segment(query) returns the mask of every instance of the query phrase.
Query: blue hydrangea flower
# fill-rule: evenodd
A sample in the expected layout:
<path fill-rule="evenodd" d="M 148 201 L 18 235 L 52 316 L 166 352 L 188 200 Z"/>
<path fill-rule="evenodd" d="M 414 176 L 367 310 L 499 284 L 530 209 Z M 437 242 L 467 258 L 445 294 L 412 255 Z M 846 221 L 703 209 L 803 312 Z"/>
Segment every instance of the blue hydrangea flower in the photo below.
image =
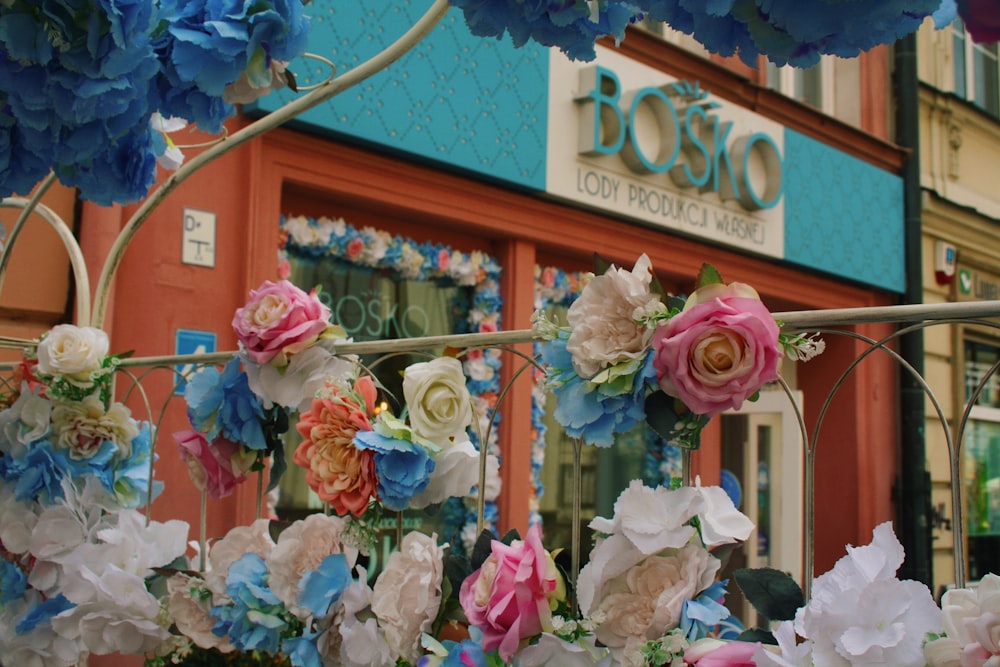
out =
<path fill-rule="evenodd" d="M 229 567 L 226 579 L 226 590 L 232 599 L 232 604 L 213 607 L 210 612 L 218 620 L 212 631 L 219 636 L 228 636 L 232 644 L 242 650 L 256 650 L 273 654 L 278 652 L 282 635 L 289 628 L 288 611 L 269 587 L 267 581 L 268 575 L 266 562 L 257 554 L 246 553 Z"/>
<path fill-rule="evenodd" d="M 298 603 L 311 612 L 314 617 L 320 618 L 325 617 L 331 605 L 338 601 L 352 580 L 350 566 L 344 553 L 330 554 L 321 562 L 318 568 L 305 574 L 299 584 Z"/>
<path fill-rule="evenodd" d="M 386 508 L 395 511 L 401 511 L 407 508 L 411 498 L 425 489 L 429 483 L 430 475 L 434 468 L 434 462 L 424 448 L 412 442 L 395 438 L 385 437 L 374 431 L 360 431 L 355 435 L 354 442 L 358 448 L 373 450 L 376 470 L 379 481 L 377 491 L 379 499 Z"/>
<path fill-rule="evenodd" d="M 43 157 L 29 148 L 25 139 L 7 102 L 7 95 L 0 92 L 0 198 L 16 194 L 26 195 L 49 172 L 49 165 Z"/>
<path fill-rule="evenodd" d="M 323 662 L 317 646 L 318 632 L 307 632 L 299 636 L 285 638 L 282 642 L 281 653 L 288 657 L 293 667 L 323 667 Z"/>
<path fill-rule="evenodd" d="M 685 601 L 682 607 L 682 612 L 679 627 L 685 634 L 688 641 L 693 642 L 708 635 L 717 625 L 731 616 L 730 611 L 723 604 L 725 597 L 727 580 L 714 582 L 694 599 Z"/>
<path fill-rule="evenodd" d="M 60 593 L 32 607 L 22 618 L 18 623 L 15 630 L 18 635 L 28 634 L 40 626 L 47 625 L 53 617 L 76 606 Z"/>
<path fill-rule="evenodd" d="M 63 496 L 61 481 L 68 473 L 70 467 L 68 456 L 52 447 L 48 441 L 37 441 L 21 456 L 0 456 L 0 476 L 7 482 L 13 484 L 16 498 L 26 502 L 36 501 L 46 505 Z"/>
<path fill-rule="evenodd" d="M 541 360 L 551 369 L 549 380 L 557 404 L 553 415 L 571 438 L 581 438 L 587 443 L 602 447 L 612 446 L 616 434 L 628 432 L 640 424 L 645 418 L 645 397 L 657 388 L 655 370 L 652 364 L 652 354 L 647 355 L 645 361 L 635 374 L 623 384 L 596 384 L 580 378 L 573 369 L 571 355 L 566 348 L 569 332 L 563 331 L 560 335 L 542 346 Z"/>
<path fill-rule="evenodd" d="M 209 367 L 198 372 L 188 383 L 185 389 L 185 399 L 188 405 L 188 414 L 194 428 L 205 434 L 208 440 L 215 440 L 220 434 L 228 439 L 254 450 L 263 450 L 267 448 L 267 442 L 262 425 L 265 415 L 259 399 L 250 389 L 246 373 L 241 370 L 239 358 L 234 358 L 224 366 L 221 373 L 217 369 Z"/>
<path fill-rule="evenodd" d="M 517 48 L 532 40 L 543 45 L 559 47 L 569 58 L 588 61 L 595 59 L 594 40 L 611 34 L 619 41 L 624 38 L 624 29 L 640 15 L 634 3 L 617 0 L 604 0 L 594 3 L 578 0 L 555 2 L 543 0 L 451 0 L 452 5 L 461 9 L 470 31 L 475 35 L 500 38 L 507 32 Z"/>
<path fill-rule="evenodd" d="M 116 496 L 123 508 L 135 509 L 145 505 L 149 494 L 151 458 L 155 456 L 150 435 L 150 424 L 142 421 L 138 435 L 131 441 L 131 450 L 128 458 L 115 462 L 112 484 L 108 487 Z M 153 480 L 152 498 L 156 498 L 163 491 L 163 482 Z"/>
<path fill-rule="evenodd" d="M 224 120 L 235 112 L 235 108 L 220 101 L 226 86 L 236 81 L 252 62 L 269 69 L 271 58 L 287 62 L 306 51 L 309 23 L 300 0 L 163 0 L 159 8 L 164 30 L 155 43 L 162 65 L 162 75 L 156 86 L 161 98 L 161 113 L 189 120 L 208 132 L 219 133 Z"/>
<path fill-rule="evenodd" d="M 879 44 L 889 43 L 916 30 L 925 18 L 939 9 L 942 0 L 881 0 L 877 2 L 844 2 L 840 0 L 668 0 L 635 0 L 641 10 L 655 20 L 666 22 L 675 29 L 690 34 L 714 53 L 725 55 L 737 54 L 749 65 L 756 66 L 757 56 L 763 54 L 779 65 L 789 64 L 799 67 L 812 66 L 824 54 L 852 57 Z"/>
<path fill-rule="evenodd" d="M 81 197 L 102 206 L 108 206 L 115 203 L 134 202 L 143 198 L 155 181 L 157 152 L 153 140 L 154 135 L 145 117 L 141 130 L 130 132 L 116 140 L 102 145 L 102 150 L 86 159 L 54 164 L 54 169 L 61 182 L 68 186 L 80 188 Z"/>
<path fill-rule="evenodd" d="M 15 564 L 6 560 L 0 560 L 0 606 L 21 598 L 24 594 L 27 587 L 27 579 L 25 573 Z"/>

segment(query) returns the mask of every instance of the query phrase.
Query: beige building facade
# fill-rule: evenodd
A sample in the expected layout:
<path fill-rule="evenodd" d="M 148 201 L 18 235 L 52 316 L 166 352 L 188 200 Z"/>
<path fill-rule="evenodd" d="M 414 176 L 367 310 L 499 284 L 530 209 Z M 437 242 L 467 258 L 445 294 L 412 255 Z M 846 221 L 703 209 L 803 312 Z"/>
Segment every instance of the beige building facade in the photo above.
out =
<path fill-rule="evenodd" d="M 1000 73 L 998 69 L 998 45 L 972 44 L 959 22 L 951 27 L 936 32 L 925 26 L 918 38 L 921 188 L 922 192 L 923 266 L 924 302 L 931 303 L 1000 299 L 1000 142 Z M 969 413 L 969 420 L 950 454 L 945 429 L 956 435 L 967 403 L 1000 356 L 1000 329 L 984 326 L 950 325 L 929 327 L 925 334 L 925 370 L 947 423 L 943 425 L 932 400 L 927 400 L 927 456 L 932 479 L 934 578 L 938 588 L 955 580 L 954 533 L 952 529 L 951 463 L 954 457 L 959 479 L 966 536 L 967 575 L 971 581 L 996 568 L 1000 558 L 1000 382 L 995 375 L 985 382 Z"/>

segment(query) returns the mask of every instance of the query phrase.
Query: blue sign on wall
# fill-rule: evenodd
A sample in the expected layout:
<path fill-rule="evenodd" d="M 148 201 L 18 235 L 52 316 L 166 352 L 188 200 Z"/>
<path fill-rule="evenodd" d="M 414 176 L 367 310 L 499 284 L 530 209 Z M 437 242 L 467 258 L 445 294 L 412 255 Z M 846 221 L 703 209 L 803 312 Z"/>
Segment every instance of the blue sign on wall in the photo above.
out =
<path fill-rule="evenodd" d="M 422 42 L 387 69 L 300 116 L 298 120 L 315 127 L 533 189 L 544 190 L 547 111 L 548 49 L 532 43 L 516 50 L 509 38 L 498 40 L 472 36 L 459 9 L 452 9 Z M 367 0 L 363 2 L 313 3 L 307 7 L 311 20 L 309 51 L 330 59 L 336 65 L 338 75 L 351 70 L 395 41 L 431 6 L 430 0 Z M 331 68 L 315 60 L 301 58 L 290 65 L 300 87 L 317 83 L 328 77 Z M 282 91 L 263 97 L 255 108 L 271 112 L 296 95 Z"/>
<path fill-rule="evenodd" d="M 178 329 L 175 335 L 175 354 L 179 355 L 211 353 L 217 351 L 217 337 L 215 333 L 203 331 Z M 182 394 L 187 383 L 183 378 L 191 373 L 195 368 L 191 365 L 176 365 L 175 369 L 179 375 L 177 379 L 178 383 L 174 393 Z"/>

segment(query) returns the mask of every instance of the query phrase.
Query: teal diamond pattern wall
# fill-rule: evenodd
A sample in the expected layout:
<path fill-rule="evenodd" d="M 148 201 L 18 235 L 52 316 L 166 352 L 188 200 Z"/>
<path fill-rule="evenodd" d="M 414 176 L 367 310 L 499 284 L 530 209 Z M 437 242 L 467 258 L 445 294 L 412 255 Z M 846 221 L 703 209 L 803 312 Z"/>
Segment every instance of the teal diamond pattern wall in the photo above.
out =
<path fill-rule="evenodd" d="M 785 258 L 789 262 L 897 292 L 905 292 L 903 185 L 901 178 L 786 128 L 783 168 L 785 200 Z"/>
<path fill-rule="evenodd" d="M 424 158 L 532 189 L 544 190 L 547 101 L 548 50 L 531 45 L 515 50 L 509 39 L 497 40 L 472 37 L 459 11 L 453 9 L 415 49 L 384 71 L 300 117 L 304 125 Z M 428 0 L 366 0 L 362 2 L 314 2 L 307 7 L 312 19 L 309 50 L 331 60 L 341 73 L 352 69 L 397 39 L 431 5 Z M 316 83 L 328 75 L 330 67 L 316 60 L 301 59 L 291 65 L 301 87 Z M 292 97 L 285 92 L 263 98 L 256 107 L 269 112 Z"/>

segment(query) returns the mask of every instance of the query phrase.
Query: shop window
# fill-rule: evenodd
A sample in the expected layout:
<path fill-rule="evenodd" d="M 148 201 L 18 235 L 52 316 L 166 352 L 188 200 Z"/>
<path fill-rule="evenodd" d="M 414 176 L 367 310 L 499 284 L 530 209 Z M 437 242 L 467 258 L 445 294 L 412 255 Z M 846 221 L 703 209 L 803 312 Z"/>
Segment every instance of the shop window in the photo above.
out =
<path fill-rule="evenodd" d="M 304 289 L 320 287 L 320 297 L 331 310 L 331 320 L 344 327 L 355 342 L 492 331 L 499 327 L 499 263 L 483 252 L 464 253 L 443 245 L 417 242 L 370 227 L 359 229 L 342 220 L 289 216 L 282 221 L 283 243 L 279 258 L 279 273 Z M 480 427 L 489 421 L 499 388 L 500 352 L 486 351 L 463 358 L 469 389 L 475 398 Z M 362 356 L 362 363 L 376 375 L 382 387 L 380 406 L 399 415 L 402 405 L 402 371 L 409 364 L 429 359 L 426 353 Z M 426 512 L 406 512 L 404 528 L 436 533 L 446 542 L 456 541 L 471 519 L 475 526 L 474 506 L 456 499 L 456 506 L 432 516 Z M 277 510 L 282 518 L 295 518 L 323 506 L 305 482 L 304 472 L 293 465 L 282 479 Z M 285 440 L 289 461 L 299 438 L 292 428 Z M 469 436 L 478 444 L 480 429 L 472 428 Z M 495 447 L 495 428 L 490 434 L 490 447 Z M 496 507 L 491 502 L 490 519 L 495 520 Z"/>
<path fill-rule="evenodd" d="M 970 400 L 977 387 L 986 380 L 970 412 L 970 420 L 966 426 L 963 444 L 964 458 L 964 483 L 966 495 L 966 516 L 969 545 L 969 575 L 971 580 L 977 580 L 994 569 L 1000 557 L 1000 377 L 990 373 L 1000 358 L 1000 347 L 967 340 L 965 347 L 965 376 L 966 400 Z"/>
<path fill-rule="evenodd" d="M 957 20 L 953 25 L 955 95 L 965 99 L 994 116 L 1000 116 L 1000 49 L 997 43 L 976 43 L 968 35 L 961 20 Z"/>

